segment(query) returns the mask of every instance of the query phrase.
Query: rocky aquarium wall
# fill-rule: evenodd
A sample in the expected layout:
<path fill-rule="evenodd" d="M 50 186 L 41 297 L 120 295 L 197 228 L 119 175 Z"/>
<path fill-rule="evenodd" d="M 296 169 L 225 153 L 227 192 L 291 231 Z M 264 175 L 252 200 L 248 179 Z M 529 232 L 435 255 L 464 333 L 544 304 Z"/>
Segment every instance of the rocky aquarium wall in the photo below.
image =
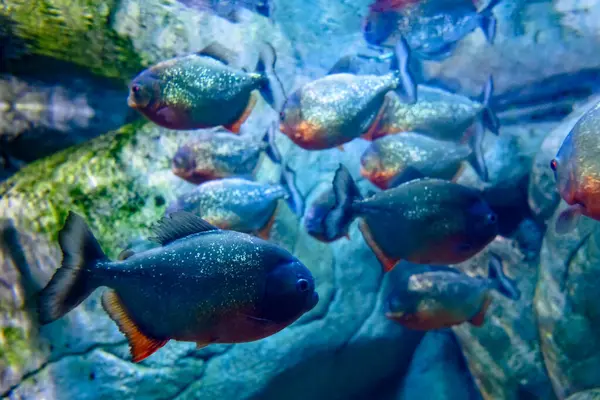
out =
<path fill-rule="evenodd" d="M 237 7 L 235 21 L 211 11 L 205 2 L 163 0 L 7 0 L 0 2 L 0 396 L 9 399 L 279 399 L 417 399 L 600 399 L 600 306 L 597 293 L 600 286 L 600 224 L 591 218 L 582 218 L 576 229 L 564 235 L 557 234 L 554 223 L 567 205 L 560 197 L 550 162 L 575 124 L 600 101 L 600 2 L 569 0 L 502 0 L 491 11 L 497 22 L 495 40 L 491 44 L 480 28 L 468 31 L 447 56 L 429 60 L 412 53 L 409 68 L 418 83 L 478 100 L 491 74 L 495 87 L 489 104 L 500 120 L 499 136 L 486 132 L 481 145 L 489 176 L 486 182 L 467 164 L 456 181 L 483 194 L 498 217 L 499 234 L 475 256 L 451 267 L 468 277 L 487 277 L 491 259 L 500 258 L 505 277 L 515 282 L 521 296 L 514 301 L 491 290 L 491 302 L 481 326 L 466 322 L 444 329 L 414 330 L 386 317 L 387 296 L 396 289 L 406 264 L 405 260 L 386 274 L 354 221 L 347 236 L 326 244 L 307 233 L 305 219 L 280 200 L 268 240 L 294 254 L 313 274 L 319 304 L 273 336 L 246 343 L 216 343 L 201 349 L 191 342 L 174 341 L 139 363 L 132 362 L 128 341 L 102 308 L 100 288 L 75 309 L 51 324 L 39 324 L 38 295 L 62 262 L 59 234 L 70 210 L 84 217 L 108 258 L 115 259 L 134 240 L 151 236 L 151 228 L 180 196 L 197 187 L 173 173 L 172 162 L 179 147 L 198 137 L 200 130 L 173 130 L 154 124 L 127 106 L 128 85 L 137 74 L 158 62 L 198 51 L 215 41 L 231 51 L 248 72 L 254 69 L 263 42 L 271 43 L 276 53 L 275 71 L 288 96 L 302 86 L 325 76 L 342 56 L 369 53 L 363 31 L 371 0 L 275 0 L 268 18 L 246 7 Z M 286 167 L 263 155 L 252 179 L 264 183 L 278 183 L 285 167 L 294 172 L 298 191 L 308 208 L 330 187 L 340 163 L 347 167 L 364 195 L 381 191 L 361 174 L 361 157 L 371 142 L 361 138 L 324 150 L 304 150 L 277 129 L 273 137 Z M 260 97 L 240 133 L 258 142 L 281 116 Z"/>

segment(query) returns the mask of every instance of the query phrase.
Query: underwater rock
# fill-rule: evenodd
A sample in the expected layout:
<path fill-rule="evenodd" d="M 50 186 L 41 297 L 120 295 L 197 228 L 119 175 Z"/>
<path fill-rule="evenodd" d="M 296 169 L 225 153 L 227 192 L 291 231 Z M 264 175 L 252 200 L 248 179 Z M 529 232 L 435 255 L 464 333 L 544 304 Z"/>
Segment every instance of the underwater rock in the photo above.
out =
<path fill-rule="evenodd" d="M 539 275 L 536 291 L 535 304 L 540 333 L 541 345 L 547 369 L 558 398 L 564 398 L 574 393 L 596 387 L 600 381 L 600 308 L 598 304 L 598 288 L 600 284 L 600 223 L 586 217 L 581 219 L 575 230 L 565 235 L 557 235 L 554 229 L 555 218 L 566 208 L 566 203 L 561 202 L 549 221 L 540 256 Z"/>
<path fill-rule="evenodd" d="M 568 397 L 566 400 L 596 400 L 600 399 L 600 389 L 594 389 L 586 391 L 580 392 Z"/>
<path fill-rule="evenodd" d="M 110 81 L 91 77 L 75 76 L 71 73 L 67 76 L 53 76 L 60 84 L 48 84 L 35 80 L 19 78 L 9 75 L 0 75 L 0 146 L 5 153 L 24 161 L 29 162 L 75 144 L 79 143 L 124 125 L 128 116 L 138 117 L 127 108 L 124 88 Z"/>
<path fill-rule="evenodd" d="M 267 339 L 247 344 L 210 346 L 199 351 L 190 343 L 171 343 L 140 364 L 131 364 L 125 339 L 100 307 L 99 291 L 62 319 L 38 330 L 35 314 L 26 306 L 19 271 L 28 268 L 37 281 L 45 283 L 60 261 L 57 234 L 70 208 L 84 216 L 109 256 L 115 258 L 131 238 L 147 235 L 149 226 L 161 216 L 170 201 L 193 186 L 174 175 L 169 168 L 172 155 L 194 132 L 173 132 L 148 124 L 136 123 L 28 165 L 0 186 L 0 217 L 9 220 L 18 233 L 21 257 L 14 257 L 8 252 L 0 252 L 0 268 L 6 287 L 0 285 L 0 332 L 11 329 L 2 335 L 1 349 L 12 349 L 11 355 L 0 352 L 3 374 L 0 381 L 0 393 L 10 398 L 87 399 L 144 397 L 167 398 L 171 397 L 213 399 L 231 398 L 292 399 L 344 399 L 357 393 L 368 393 L 385 380 L 403 376 L 422 333 L 408 331 L 385 318 L 382 311 L 383 295 L 389 291 L 376 259 L 364 242 L 355 225 L 351 231 L 352 241 L 343 240 L 332 245 L 321 244 L 301 229 L 294 213 L 281 203 L 271 238 L 290 250 L 312 270 L 321 299 L 316 308 L 285 330 Z M 328 163 L 316 162 L 314 168 L 298 170 L 299 182 L 310 183 L 315 175 L 330 181 L 338 162 L 345 154 L 336 150 L 340 157 L 318 157 Z M 266 160 L 259 170 L 258 179 L 267 181 L 278 176 L 278 167 Z M 260 136 L 269 123 L 261 115 L 251 116 L 252 133 Z M 301 161 L 288 153 L 292 166 Z M 307 195 L 313 190 L 300 187 L 301 192 Z M 6 288 L 16 287 L 15 293 Z"/>
<path fill-rule="evenodd" d="M 502 258 L 505 273 L 508 277 L 517 281 L 517 285 L 521 293 L 521 298 L 516 302 L 493 292 L 493 300 L 487 312 L 484 324 L 480 327 L 464 324 L 453 328 L 466 358 L 469 368 L 484 399 L 520 400 L 525 398 L 538 399 L 555 399 L 549 379 L 546 372 L 539 342 L 537 325 L 533 308 L 534 289 L 537 278 L 537 257 L 529 258 L 519 250 L 523 245 L 515 240 L 498 237 L 488 248 L 472 259 L 455 267 L 470 275 L 488 276 L 488 262 L 491 251 Z"/>
<path fill-rule="evenodd" d="M 401 390 L 396 398 L 398 400 L 408 400 L 419 398 L 441 400 L 480 400 L 481 396 L 474 384 L 473 379 L 467 367 L 459 345 L 451 330 L 429 331 L 419 344 L 412 359 L 411 364 L 403 383 Z"/>

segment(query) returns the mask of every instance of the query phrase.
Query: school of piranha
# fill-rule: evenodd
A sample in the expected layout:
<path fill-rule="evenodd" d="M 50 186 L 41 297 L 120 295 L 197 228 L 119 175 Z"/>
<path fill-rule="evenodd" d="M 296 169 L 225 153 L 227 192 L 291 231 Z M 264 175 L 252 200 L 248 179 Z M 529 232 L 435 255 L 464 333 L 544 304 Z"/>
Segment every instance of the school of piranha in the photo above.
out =
<path fill-rule="evenodd" d="M 269 241 L 270 230 L 282 200 L 303 222 L 303 227 L 312 237 L 327 243 L 345 239 L 355 219 L 364 240 L 387 274 L 403 260 L 413 264 L 402 269 L 381 313 L 409 329 L 433 330 L 465 323 L 484 325 L 492 289 L 512 300 L 521 297 L 515 283 L 504 274 L 501 257 L 492 256 L 487 277 L 471 277 L 452 267 L 480 253 L 499 233 L 499 218 L 479 190 L 455 183 L 467 164 L 485 181 L 489 178 L 481 145 L 484 134 L 502 135 L 500 125 L 490 105 L 494 85 L 491 76 L 478 100 L 417 83 L 409 67 L 412 56 L 424 60 L 439 60 L 449 56 L 460 39 L 479 28 L 492 46 L 496 24 L 491 10 L 501 1 L 497 0 L 478 8 L 472 0 L 375 0 L 362 28 L 367 47 L 383 54 L 390 72 L 379 75 L 359 73 L 362 56 L 343 56 L 327 74 L 286 94 L 274 70 L 277 55 L 269 43 L 256 50 L 259 56 L 254 72 L 234 67 L 234 53 L 216 42 L 195 53 L 165 60 L 141 72 L 130 84 L 127 104 L 155 124 L 171 130 L 217 129 L 202 131 L 172 155 L 172 173 L 198 186 L 168 205 L 165 215 L 154 227 L 155 237 L 132 242 L 115 261 L 108 259 L 82 217 L 71 212 L 59 236 L 64 261 L 39 297 L 40 319 L 44 325 L 60 318 L 78 305 L 98 287 L 108 287 L 101 300 L 105 310 L 129 341 L 133 362 L 147 358 L 171 340 L 195 342 L 199 348 L 210 344 L 250 342 L 275 334 L 315 307 L 319 300 L 311 270 L 283 248 Z M 570 205 L 555 222 L 558 234 L 571 231 L 582 216 L 600 219 L 600 163 L 591 151 L 600 145 L 600 104 L 583 116 L 565 140 L 551 165 L 561 197 Z M 329 189 L 307 206 L 296 186 L 295 174 L 275 145 L 275 137 L 282 134 L 306 151 L 340 148 L 357 137 L 371 142 L 359 160 L 361 175 L 382 190 L 362 194 L 346 165 L 339 165 Z M 255 106 L 259 95 L 280 115 L 259 141 L 238 133 Z M 235 7 L 243 7 L 270 18 L 268 3 L 246 1 L 219 8 L 217 1 L 181 1 L 187 5 L 202 8 L 235 22 Z M 281 166 L 280 182 L 268 184 L 254 181 L 254 172 L 265 157 Z"/>

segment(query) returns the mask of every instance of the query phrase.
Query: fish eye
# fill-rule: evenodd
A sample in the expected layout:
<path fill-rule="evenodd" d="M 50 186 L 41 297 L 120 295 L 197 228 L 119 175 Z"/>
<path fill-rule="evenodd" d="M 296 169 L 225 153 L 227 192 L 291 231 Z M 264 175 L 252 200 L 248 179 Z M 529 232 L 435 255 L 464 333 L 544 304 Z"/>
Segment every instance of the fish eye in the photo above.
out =
<path fill-rule="evenodd" d="M 142 88 L 138 85 L 136 84 L 132 86 L 132 92 L 135 93 L 139 93 L 141 89 Z"/>
<path fill-rule="evenodd" d="M 491 224 L 492 224 L 496 223 L 498 219 L 496 214 L 494 213 L 489 213 L 486 217 L 487 222 Z"/>
<path fill-rule="evenodd" d="M 280 120 L 284 120 L 285 118 L 285 111 L 281 111 L 279 114 Z"/>
<path fill-rule="evenodd" d="M 550 166 L 552 170 L 556 172 L 558 165 L 558 161 L 557 163 L 556 159 L 554 159 L 550 162 Z"/>
<path fill-rule="evenodd" d="M 305 279 L 299 279 L 296 284 L 297 287 L 300 292 L 305 292 L 309 290 L 309 282 Z"/>

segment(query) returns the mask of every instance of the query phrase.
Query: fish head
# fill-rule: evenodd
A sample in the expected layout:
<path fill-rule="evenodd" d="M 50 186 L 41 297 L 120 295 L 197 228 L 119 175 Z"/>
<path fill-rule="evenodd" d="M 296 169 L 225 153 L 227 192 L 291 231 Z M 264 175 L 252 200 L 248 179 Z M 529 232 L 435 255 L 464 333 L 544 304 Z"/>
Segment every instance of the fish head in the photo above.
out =
<path fill-rule="evenodd" d="M 367 148 L 361 157 L 361 175 L 370 181 L 375 185 L 381 189 L 388 189 L 390 180 L 396 176 L 400 172 L 400 167 L 398 164 L 395 169 L 385 163 L 380 150 L 375 141 L 372 145 Z"/>
<path fill-rule="evenodd" d="M 316 123 L 305 118 L 302 106 L 302 93 L 300 89 L 287 98 L 280 113 L 280 131 L 290 138 L 294 143 L 303 148 L 308 149 L 323 149 L 329 147 L 323 135 L 323 130 L 320 124 Z"/>
<path fill-rule="evenodd" d="M 294 260 L 283 261 L 270 271 L 267 277 L 265 287 L 265 292 L 260 304 L 258 317 L 280 324 L 284 324 L 293 322 L 303 314 L 314 308 L 318 302 L 319 297 L 315 289 L 315 284 L 314 279 L 311 273 L 301 262 Z"/>
<path fill-rule="evenodd" d="M 600 217 L 600 204 L 597 200 L 600 196 L 600 162 L 595 153 L 597 144 L 592 136 L 597 132 L 586 125 L 584 119 L 576 125 L 563 142 L 556 156 L 550 163 L 550 167 L 553 171 L 558 191 L 565 202 L 570 205 L 580 204 L 583 208 L 583 214 L 593 218 Z"/>
<path fill-rule="evenodd" d="M 134 109 L 140 110 L 144 110 L 158 104 L 161 91 L 159 79 L 150 71 L 146 70 L 136 77 L 129 86 L 128 106 Z"/>
<path fill-rule="evenodd" d="M 196 154 L 192 146 L 188 145 L 182 145 L 177 151 L 174 156 L 172 160 L 172 170 L 174 174 L 186 180 L 191 178 L 196 168 Z"/>
<path fill-rule="evenodd" d="M 385 12 L 371 11 L 365 19 L 363 23 L 362 29 L 365 40 L 370 44 L 378 46 L 383 44 L 397 28 L 397 16 L 395 12 L 391 11 Z"/>

